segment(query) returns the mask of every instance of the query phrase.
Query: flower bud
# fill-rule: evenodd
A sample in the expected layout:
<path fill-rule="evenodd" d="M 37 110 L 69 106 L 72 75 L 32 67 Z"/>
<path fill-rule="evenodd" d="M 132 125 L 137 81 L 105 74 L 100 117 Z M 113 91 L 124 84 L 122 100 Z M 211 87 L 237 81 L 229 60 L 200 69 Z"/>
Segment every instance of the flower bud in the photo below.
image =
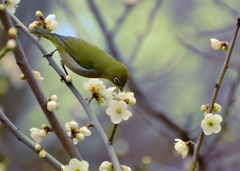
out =
<path fill-rule="evenodd" d="M 49 99 L 49 100 L 57 102 L 58 100 L 58 99 L 57 95 L 53 94 L 55 95 L 51 95 Z"/>
<path fill-rule="evenodd" d="M 46 151 L 42 149 L 39 153 L 39 156 L 42 158 L 46 157 Z"/>
<path fill-rule="evenodd" d="M 130 99 L 128 104 L 131 105 L 135 105 L 136 103 L 136 99 L 134 98 L 132 98 Z"/>
<path fill-rule="evenodd" d="M 28 30 L 34 30 L 34 27 L 41 26 L 41 22 L 37 21 L 35 21 L 31 23 L 28 28 L 30 29 Z"/>
<path fill-rule="evenodd" d="M 40 151 L 42 148 L 40 144 L 36 144 L 35 146 L 35 150 Z"/>
<path fill-rule="evenodd" d="M 144 156 L 142 160 L 142 162 L 144 165 L 148 165 L 152 162 L 152 158 L 149 156 Z"/>
<path fill-rule="evenodd" d="M 214 106 L 212 112 L 215 113 L 220 113 L 222 109 L 222 108 L 218 103 L 214 103 Z"/>
<path fill-rule="evenodd" d="M 65 80 L 66 78 L 66 82 L 72 82 L 72 77 L 70 75 L 66 75 Z"/>
<path fill-rule="evenodd" d="M 75 137 L 78 141 L 82 141 L 84 139 L 84 135 L 81 133 L 79 133 L 75 135 Z"/>
<path fill-rule="evenodd" d="M 28 28 L 29 28 L 29 30 L 33 31 L 35 26 L 35 25 L 31 23 Z"/>
<path fill-rule="evenodd" d="M 21 80 L 26 80 L 25 76 L 23 75 L 25 74 L 21 74 L 20 77 Z"/>
<path fill-rule="evenodd" d="M 57 102 L 53 101 L 48 101 L 47 104 L 47 109 L 52 112 L 53 111 L 57 109 L 58 109 L 59 105 L 58 106 Z"/>
<path fill-rule="evenodd" d="M 11 38 L 15 38 L 17 34 L 17 29 L 13 27 L 11 27 L 8 31 L 8 36 Z"/>
<path fill-rule="evenodd" d="M 13 39 L 9 39 L 7 43 L 7 48 L 12 50 L 13 49 L 16 47 L 16 41 Z"/>
<path fill-rule="evenodd" d="M 4 10 L 4 5 L 2 4 L 0 4 L 0 11 Z"/>
<path fill-rule="evenodd" d="M 207 112 L 209 105 L 210 104 L 204 104 L 206 105 L 202 105 L 201 108 L 200 108 L 203 113 Z"/>
<path fill-rule="evenodd" d="M 48 126 L 46 124 L 42 124 L 41 127 L 43 129 L 47 128 Z"/>
<path fill-rule="evenodd" d="M 69 122 L 69 126 L 71 130 L 77 130 L 78 128 L 78 123 L 72 120 L 72 121 Z"/>
<path fill-rule="evenodd" d="M 36 14 L 36 17 L 42 20 L 43 20 L 44 17 L 41 11 L 36 11 L 35 16 Z"/>

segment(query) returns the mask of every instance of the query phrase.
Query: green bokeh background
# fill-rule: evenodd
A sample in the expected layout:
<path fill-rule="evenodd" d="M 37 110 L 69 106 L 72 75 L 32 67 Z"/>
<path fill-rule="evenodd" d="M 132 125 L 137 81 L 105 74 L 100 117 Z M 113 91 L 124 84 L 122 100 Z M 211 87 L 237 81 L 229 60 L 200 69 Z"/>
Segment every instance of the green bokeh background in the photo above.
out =
<path fill-rule="evenodd" d="M 199 109 L 202 104 L 210 103 L 213 91 L 226 55 L 223 51 L 214 51 L 210 45 L 210 37 L 230 42 L 234 33 L 236 20 L 239 15 L 240 1 L 204 0 L 200 1 L 184 0 L 173 1 L 169 0 L 140 0 L 132 6 L 127 6 L 122 0 L 95 0 L 94 3 L 114 44 L 115 49 L 121 61 L 129 68 L 131 77 L 135 84 L 134 89 L 129 85 L 125 88 L 136 93 L 137 105 L 130 108 L 133 115 L 132 119 L 121 123 L 117 131 L 115 142 L 115 148 L 118 153 L 120 163 L 131 167 L 133 171 L 141 171 L 143 156 L 149 156 L 153 159 L 148 171 L 175 171 L 188 170 L 191 159 L 191 154 L 184 160 L 177 154 L 173 147 L 174 139 L 188 137 L 195 142 L 201 131 L 200 124 L 204 116 Z M 200 170 L 211 171 L 237 170 L 240 166 L 239 125 L 239 83 L 236 83 L 235 93 L 230 95 L 233 83 L 236 82 L 240 65 L 240 44 L 238 37 L 231 61 L 218 95 L 217 102 L 223 106 L 222 115 L 228 126 L 221 132 L 204 138 L 200 154 Z M 35 12 L 40 9 L 45 16 L 54 13 L 59 23 L 59 28 L 54 32 L 63 35 L 74 36 L 90 42 L 111 54 L 108 42 L 93 12 L 89 6 L 89 0 L 53 1 L 46 0 L 38 1 L 22 0 L 15 14 L 26 26 L 36 19 Z M 8 54 L 0 63 L 0 104 L 3 111 L 14 124 L 26 135 L 30 137 L 29 128 L 34 127 L 40 127 L 42 123 L 48 123 L 43 114 L 27 83 L 19 80 L 20 71 L 12 56 Z M 47 98 L 53 94 L 58 94 L 60 107 L 55 113 L 62 124 L 74 119 L 81 125 L 86 125 L 89 121 L 81 106 L 66 86 L 61 82 L 59 77 L 49 65 L 35 46 L 20 30 L 18 34 L 24 51 L 32 69 L 39 71 L 45 80 L 39 83 Z M 10 159 L 9 171 L 22 170 L 26 171 L 55 170 L 20 142 L 7 130 L 1 125 L 0 130 L 0 162 L 6 158 Z M 109 160 L 103 143 L 95 130 L 91 128 L 92 136 L 88 137 L 82 142 L 78 143 L 77 147 L 84 159 L 90 162 L 90 170 L 97 171 L 101 162 Z M 50 132 L 42 143 L 43 147 L 63 164 L 67 164 L 69 160 L 68 156 L 54 134 Z M 98 118 L 105 131 L 110 134 L 113 125 L 105 113 L 105 108 L 99 108 L 94 102 L 91 108 Z M 89 97 L 88 93 L 84 90 L 82 85 L 87 79 L 76 75 L 69 71 L 73 79 L 73 83 L 84 97 Z M 54 51 L 54 46 L 45 39 L 40 41 L 49 52 Z M 179 130 L 158 116 L 164 116 L 180 128 L 185 131 L 186 135 L 180 134 Z M 1 46 L 5 45 L 6 39 L 3 28 L 1 31 Z M 55 53 L 53 59 L 60 65 L 59 53 Z M 229 109 L 229 96 L 235 100 Z M 221 138 L 217 143 L 213 143 L 220 134 Z M 105 80 L 107 87 L 112 85 Z"/>

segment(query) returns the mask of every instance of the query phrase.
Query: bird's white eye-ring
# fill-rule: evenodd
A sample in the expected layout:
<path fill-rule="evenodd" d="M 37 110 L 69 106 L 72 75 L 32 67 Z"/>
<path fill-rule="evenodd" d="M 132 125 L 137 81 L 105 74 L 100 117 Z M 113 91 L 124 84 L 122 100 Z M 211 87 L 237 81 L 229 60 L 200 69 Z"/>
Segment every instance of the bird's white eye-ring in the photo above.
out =
<path fill-rule="evenodd" d="M 119 78 L 115 77 L 113 80 L 113 81 L 116 85 L 120 85 L 120 83 Z"/>

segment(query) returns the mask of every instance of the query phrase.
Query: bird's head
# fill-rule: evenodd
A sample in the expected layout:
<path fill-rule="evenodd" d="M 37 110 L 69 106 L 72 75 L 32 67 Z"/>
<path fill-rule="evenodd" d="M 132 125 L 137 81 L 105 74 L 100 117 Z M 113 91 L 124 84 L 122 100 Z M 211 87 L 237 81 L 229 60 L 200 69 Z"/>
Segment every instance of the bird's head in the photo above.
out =
<path fill-rule="evenodd" d="M 120 91 L 122 91 L 124 87 L 128 80 L 129 76 L 128 70 L 126 66 L 122 64 L 120 64 L 118 65 L 113 68 L 109 74 L 109 78 L 108 78 L 114 85 L 120 89 Z"/>

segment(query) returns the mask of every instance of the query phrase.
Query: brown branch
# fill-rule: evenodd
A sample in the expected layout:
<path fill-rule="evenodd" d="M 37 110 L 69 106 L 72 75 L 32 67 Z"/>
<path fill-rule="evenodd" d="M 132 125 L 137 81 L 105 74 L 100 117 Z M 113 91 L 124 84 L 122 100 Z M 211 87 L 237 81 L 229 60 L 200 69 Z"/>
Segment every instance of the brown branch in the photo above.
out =
<path fill-rule="evenodd" d="M 39 86 L 34 76 L 23 51 L 21 45 L 17 36 L 16 37 L 15 41 L 16 39 L 17 46 L 13 51 L 13 53 L 15 57 L 16 62 L 24 75 L 26 79 L 40 106 L 47 119 L 51 126 L 51 127 L 61 142 L 63 146 L 71 158 L 76 158 L 81 159 L 81 157 L 77 150 L 73 144 L 72 140 L 70 138 L 66 133 L 62 126 L 57 119 L 54 113 L 47 110 L 46 106 L 47 100 Z M 8 13 L 5 9 L 1 11 L 0 12 L 0 19 L 7 34 L 9 28 L 13 27 L 13 25 L 8 15 Z M 0 0 L 0 3 L 4 4 L 3 0 Z"/>

